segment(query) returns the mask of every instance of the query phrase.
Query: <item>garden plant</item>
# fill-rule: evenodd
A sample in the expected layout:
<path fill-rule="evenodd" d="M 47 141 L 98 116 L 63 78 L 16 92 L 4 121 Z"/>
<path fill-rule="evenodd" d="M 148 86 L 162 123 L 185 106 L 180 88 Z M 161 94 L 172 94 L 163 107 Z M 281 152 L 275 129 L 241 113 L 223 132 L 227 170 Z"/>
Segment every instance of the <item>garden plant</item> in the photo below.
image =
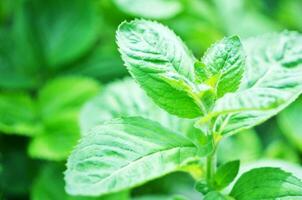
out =
<path fill-rule="evenodd" d="M 120 24 L 116 33 L 116 41 L 123 61 L 134 80 L 128 79 L 112 83 L 98 96 L 84 107 L 81 119 L 82 137 L 68 159 L 65 174 L 66 191 L 72 195 L 96 196 L 129 190 L 152 180 L 176 171 L 183 171 L 191 174 L 196 182 L 195 189 L 201 193 L 200 199 L 211 200 L 249 200 L 302 199 L 302 181 L 291 173 L 275 167 L 257 167 L 239 175 L 240 163 L 238 159 L 217 165 L 217 150 L 221 142 L 227 138 L 260 124 L 277 114 L 298 98 L 302 91 L 302 45 L 302 35 L 292 31 L 268 34 L 243 40 L 236 36 L 226 37 L 214 44 L 206 51 L 201 59 L 196 59 L 179 37 L 167 27 L 155 21 L 136 19 L 129 22 L 126 21 Z"/>

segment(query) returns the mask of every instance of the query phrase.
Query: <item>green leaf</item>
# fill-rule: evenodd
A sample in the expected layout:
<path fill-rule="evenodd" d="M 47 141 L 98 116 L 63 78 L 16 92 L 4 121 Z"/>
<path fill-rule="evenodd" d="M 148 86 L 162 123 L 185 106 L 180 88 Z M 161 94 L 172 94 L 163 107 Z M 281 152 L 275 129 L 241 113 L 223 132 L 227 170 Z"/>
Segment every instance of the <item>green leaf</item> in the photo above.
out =
<path fill-rule="evenodd" d="M 38 101 L 40 109 L 43 128 L 32 140 L 29 145 L 28 150 L 31 157 L 52 160 L 64 160 L 68 156 L 80 137 L 80 131 L 78 123 L 79 112 L 84 103 L 99 91 L 99 87 L 98 83 L 88 78 L 72 77 L 66 77 L 64 78 L 57 78 L 46 84 L 41 90 L 38 95 Z"/>
<path fill-rule="evenodd" d="M 93 129 L 90 134 L 82 138 L 82 139 L 69 158 L 67 164 L 67 170 L 65 173 L 66 189 L 69 194 L 78 195 L 90 195 L 94 196 L 122 190 L 133 187 L 181 168 L 189 161 L 196 158 L 198 150 L 189 140 L 164 128 L 158 123 L 145 119 L 137 117 L 123 118 L 110 121 Z"/>
<path fill-rule="evenodd" d="M 218 98 L 223 96 L 225 94 L 231 92 L 235 92 L 239 87 L 243 74 L 244 70 L 245 58 L 242 45 L 239 38 L 236 35 L 231 37 L 227 37 L 215 44 L 210 48 L 207 51 L 202 59 L 205 66 L 200 66 L 205 68 L 205 75 L 207 79 L 202 80 L 204 81 L 215 78 L 215 87 L 216 93 Z"/>
<path fill-rule="evenodd" d="M 123 22 L 119 27 L 117 33 L 117 43 L 126 66 L 130 73 L 153 100 L 162 108 L 172 114 L 185 118 L 194 118 L 200 116 L 204 110 L 201 102 L 199 96 L 200 91 L 195 84 L 194 66 L 195 58 L 190 54 L 188 50 L 179 38 L 170 30 L 166 27 L 158 23 L 144 20 L 135 20 L 130 22 Z"/>
<path fill-rule="evenodd" d="M 163 110 L 158 107 L 132 79 L 128 78 L 123 80 L 114 82 L 110 84 L 102 90 L 100 94 L 85 104 L 85 105 L 81 111 L 80 121 L 81 129 L 81 134 L 86 134 L 95 126 L 104 122 L 104 121 L 119 117 L 141 116 L 142 117 L 159 122 L 163 126 L 177 132 L 184 133 L 188 132 L 190 128 L 192 128 L 193 123 L 191 120 L 181 119 L 175 116 L 169 114 Z"/>
<path fill-rule="evenodd" d="M 59 115 L 49 120 L 43 124 L 43 128 L 42 132 L 34 137 L 30 142 L 28 147 L 28 151 L 29 155 L 33 158 L 45 159 L 50 160 L 62 160 L 66 159 L 71 152 L 74 147 L 77 143 L 80 137 L 80 132 L 78 122 L 78 113 L 72 112 L 67 112 Z"/>
<path fill-rule="evenodd" d="M 24 7 L 27 17 L 27 26 L 31 27 L 31 29 L 36 38 L 36 42 L 39 42 L 41 48 L 40 52 L 44 58 L 48 66 L 55 69 L 62 67 L 66 64 L 69 63 L 77 58 L 92 47 L 97 40 L 100 32 L 100 19 L 96 4 L 91 1 L 74 0 L 72 4 L 67 0 L 47 0 L 42 2 L 38 0 L 35 0 L 25 3 Z"/>
<path fill-rule="evenodd" d="M 64 189 L 64 184 L 63 173 L 64 167 L 60 165 L 53 164 L 49 164 L 42 167 L 41 171 L 34 182 L 30 196 L 31 196 L 31 200 L 87 200 L 117 200 L 115 199 L 124 200 L 128 200 L 128 193 L 127 191 L 99 197 L 86 197 L 80 196 L 82 197 L 71 196 L 66 193 Z"/>
<path fill-rule="evenodd" d="M 288 140 L 302 152 L 302 130 L 301 132 L 302 126 L 301 121 L 302 103 L 302 99 L 300 98 L 292 104 L 286 109 L 278 115 L 278 123 L 281 129 L 283 134 L 287 137 Z"/>
<path fill-rule="evenodd" d="M 263 167 L 265 168 L 259 168 L 253 169 L 243 174 L 238 180 L 235 184 L 230 194 L 233 197 L 237 200 L 244 200 L 267 199 L 302 199 L 302 182 L 297 178 L 291 174 L 284 171 L 278 168 Z"/>
<path fill-rule="evenodd" d="M 152 19 L 163 19 L 170 18 L 182 11 L 182 5 L 180 1 L 174 0 L 150 0 L 146 1 L 138 0 L 114 0 L 114 2 L 118 7 L 121 10 L 128 14 L 138 17 L 140 17 Z"/>
<path fill-rule="evenodd" d="M 228 197 L 226 197 L 218 192 L 214 191 L 211 191 L 213 192 L 209 192 L 206 196 L 205 194 L 204 200 L 232 200 L 232 198 Z"/>
<path fill-rule="evenodd" d="M 100 89 L 100 87 L 98 83 L 92 79 L 82 77 L 78 77 L 66 76 L 68 77 L 63 77 L 52 80 L 45 85 L 39 92 L 38 97 L 38 103 L 40 107 L 42 116 L 44 120 L 57 116 L 58 114 L 70 111 L 78 111 L 85 102 L 96 94 Z"/>
<path fill-rule="evenodd" d="M 33 100 L 28 94 L 20 92 L 2 92 L 0 95 L 0 131 L 4 133 L 13 134 L 18 134 L 22 135 L 31 136 L 35 135 L 39 129 L 39 125 L 37 121 L 38 120 L 36 108 Z"/>
<path fill-rule="evenodd" d="M 244 75 L 243 82 L 238 92 L 228 94 L 217 100 L 214 106 L 213 111 L 201 120 L 201 123 L 214 117 L 216 120 L 213 131 L 224 134 L 232 134 L 244 129 L 252 127 L 262 122 L 275 115 L 286 107 L 298 97 L 302 91 L 302 67 L 301 52 L 302 36 L 294 32 L 283 32 L 278 34 L 272 34 L 248 40 L 244 44 L 247 56 L 246 71 Z"/>
<path fill-rule="evenodd" d="M 239 159 L 234 161 L 231 161 L 220 166 L 214 176 L 214 185 L 216 189 L 220 190 L 224 188 L 230 184 L 236 177 L 239 171 L 240 163 Z"/>
<path fill-rule="evenodd" d="M 39 60 L 35 52 L 34 43 L 30 34 L 29 27 L 26 26 L 24 13 L 19 8 L 21 4 L 14 2 L 16 7 L 11 20 L 11 26 L 7 27 L 3 25 L 0 29 L 0 87 L 10 89 L 31 89 L 36 87 L 40 79 L 37 75 L 38 70 L 39 66 Z M 22 57 L 22 59 L 18 58 Z"/>

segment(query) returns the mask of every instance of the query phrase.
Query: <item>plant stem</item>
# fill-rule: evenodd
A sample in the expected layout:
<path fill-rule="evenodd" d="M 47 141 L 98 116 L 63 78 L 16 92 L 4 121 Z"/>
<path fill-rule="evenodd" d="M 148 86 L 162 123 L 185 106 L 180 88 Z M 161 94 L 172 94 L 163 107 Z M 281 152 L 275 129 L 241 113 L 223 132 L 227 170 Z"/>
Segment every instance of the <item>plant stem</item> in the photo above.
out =
<path fill-rule="evenodd" d="M 213 180 L 213 176 L 215 173 L 217 164 L 216 155 L 216 147 L 214 147 L 214 149 L 212 153 L 207 156 L 206 165 L 206 179 L 208 183 L 209 184 L 211 185 Z"/>
<path fill-rule="evenodd" d="M 211 153 L 207 156 L 206 161 L 206 177 L 207 183 L 211 186 L 213 183 L 213 177 L 216 171 L 217 163 L 217 159 L 216 152 L 218 144 L 218 141 L 216 141 L 215 136 L 214 134 L 212 140 L 213 149 Z"/>

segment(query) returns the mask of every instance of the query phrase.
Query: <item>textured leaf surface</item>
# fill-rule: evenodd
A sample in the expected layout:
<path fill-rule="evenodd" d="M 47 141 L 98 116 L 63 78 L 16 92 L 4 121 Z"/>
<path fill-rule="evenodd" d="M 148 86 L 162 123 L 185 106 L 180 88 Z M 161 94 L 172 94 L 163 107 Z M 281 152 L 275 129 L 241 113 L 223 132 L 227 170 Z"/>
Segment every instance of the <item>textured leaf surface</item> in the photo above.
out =
<path fill-rule="evenodd" d="M 179 13 L 182 9 L 182 5 L 180 1 L 174 0 L 150 0 L 146 1 L 142 0 L 114 0 L 115 4 L 124 12 L 134 16 L 139 17 L 154 19 L 164 19 L 172 17 Z"/>
<path fill-rule="evenodd" d="M 294 32 L 283 32 L 283 33 L 267 35 L 257 38 L 250 39 L 243 44 L 246 52 L 247 58 L 246 68 L 242 84 L 239 91 L 235 93 L 230 93 L 219 99 L 214 106 L 213 111 L 204 120 L 217 116 L 214 130 L 223 134 L 231 134 L 258 124 L 278 113 L 296 99 L 302 91 L 302 50 L 301 46 L 302 42 L 302 36 Z"/>
<path fill-rule="evenodd" d="M 37 122 L 37 112 L 34 103 L 33 99 L 28 95 L 24 93 L 0 93 L 0 128 L 1 132 L 11 134 L 19 134 L 23 135 L 32 136 L 36 134 L 39 128 Z"/>
<path fill-rule="evenodd" d="M 236 177 L 239 171 L 240 163 L 239 159 L 235 161 L 231 161 L 220 166 L 214 176 L 214 181 L 215 187 L 219 190 L 224 188 L 230 184 Z"/>
<path fill-rule="evenodd" d="M 181 119 L 175 116 L 169 114 L 163 110 L 158 107 L 132 79 L 123 79 L 125 80 L 115 82 L 110 84 L 105 88 L 101 92 L 98 96 L 94 98 L 90 101 L 86 103 L 81 112 L 80 120 L 81 130 L 81 134 L 86 135 L 91 128 L 104 122 L 104 121 L 119 117 L 139 116 L 159 122 L 161 125 L 166 127 L 172 130 L 179 131 L 185 133 L 188 128 L 192 127 L 192 123 L 191 120 Z"/>
<path fill-rule="evenodd" d="M 65 172 L 66 188 L 68 193 L 76 195 L 99 195 L 121 190 L 139 185 L 147 181 L 176 170 L 185 165 L 188 160 L 195 158 L 198 149 L 187 139 L 167 130 L 159 124 L 149 120 L 137 117 L 132 118 L 124 118 L 110 121 L 93 129 L 90 134 L 82 138 L 79 144 L 69 158 L 67 165 L 67 171 Z"/>
<path fill-rule="evenodd" d="M 116 193 L 109 195 L 98 197 L 81 197 L 71 196 L 66 193 L 64 189 L 64 184 L 63 173 L 64 167 L 57 165 L 53 164 L 49 164 L 44 166 L 34 182 L 31 193 L 31 199 L 34 200 L 118 200 L 128 200 L 128 192 L 124 192 Z"/>
<path fill-rule="evenodd" d="M 243 75 L 244 69 L 245 60 L 242 45 L 238 37 L 234 36 L 225 38 L 212 46 L 205 54 L 202 60 L 205 65 L 204 67 L 207 78 L 212 78 L 215 76 L 217 77 L 216 90 L 217 96 L 220 97 L 229 92 L 234 92 L 238 89 Z"/>
<path fill-rule="evenodd" d="M 194 83 L 194 64 L 195 60 L 183 43 L 173 32 L 166 27 L 156 22 L 141 20 L 135 20 L 130 22 L 123 22 L 119 27 L 117 33 L 117 42 L 124 61 L 127 68 L 131 74 L 152 99 L 160 106 L 172 114 L 187 118 L 194 118 L 202 114 L 202 104 L 198 96 L 198 90 Z"/>
<path fill-rule="evenodd" d="M 291 174 L 284 171 L 278 168 L 271 168 L 267 167 L 265 168 L 259 168 L 253 169 L 243 174 L 238 180 L 235 184 L 230 194 L 233 197 L 237 200 L 274 199 L 282 199 L 290 200 L 288 199 L 295 200 L 302 199 L 302 182 L 297 178 Z"/>
<path fill-rule="evenodd" d="M 302 99 L 300 98 L 286 109 L 278 115 L 278 125 L 279 123 L 281 129 L 284 134 L 290 141 L 293 144 L 301 151 L 302 151 L 302 125 L 301 120 L 302 106 Z"/>

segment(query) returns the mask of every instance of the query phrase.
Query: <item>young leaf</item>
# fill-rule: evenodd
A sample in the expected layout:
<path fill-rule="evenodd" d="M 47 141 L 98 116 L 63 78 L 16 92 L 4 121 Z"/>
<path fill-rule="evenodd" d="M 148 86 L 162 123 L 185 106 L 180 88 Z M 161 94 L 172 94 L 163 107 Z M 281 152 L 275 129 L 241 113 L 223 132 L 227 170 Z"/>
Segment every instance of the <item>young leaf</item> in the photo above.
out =
<path fill-rule="evenodd" d="M 128 118 L 123 118 L 110 121 L 93 129 L 90 134 L 82 138 L 82 139 L 69 158 L 67 164 L 67 170 L 65 173 L 66 189 L 69 194 L 78 195 L 89 195 L 94 196 L 122 190 L 133 187 L 176 170 L 185 165 L 188 161 L 196 158 L 198 149 L 189 140 L 164 128 L 159 124 L 150 120 L 137 117 L 132 117 Z"/>
<path fill-rule="evenodd" d="M 158 105 L 172 114 L 185 118 L 194 118 L 203 114 L 204 110 L 202 103 L 198 95 L 199 92 L 195 84 L 194 66 L 195 58 L 189 52 L 187 48 L 179 38 L 170 30 L 166 27 L 158 23 L 144 20 L 135 20 L 130 22 L 123 22 L 119 27 L 117 33 L 117 43 L 126 66 L 130 73 L 147 93 Z"/>
<path fill-rule="evenodd" d="M 140 17 L 152 19 L 163 19 L 170 18 L 174 16 L 179 13 L 182 9 L 182 5 L 180 1 L 174 0 L 150 0 L 146 1 L 138 0 L 114 0 L 115 4 L 124 12 L 137 17 Z"/>
<path fill-rule="evenodd" d="M 232 36 L 234 37 L 229 37 L 225 38 L 212 46 L 205 54 L 202 60 L 205 66 L 200 67 L 204 67 L 208 77 L 203 81 L 208 81 L 216 76 L 215 86 L 217 97 L 221 97 L 225 94 L 230 92 L 234 92 L 238 89 L 243 75 L 244 69 L 245 59 L 243 49 L 240 40 L 237 36 Z"/>
<path fill-rule="evenodd" d="M 297 178 L 291 174 L 284 171 L 278 168 L 263 167 L 265 168 L 259 168 L 253 169 L 245 173 L 238 179 L 229 195 L 233 197 L 237 200 L 244 200 L 267 199 L 302 199 L 302 182 Z"/>
<path fill-rule="evenodd" d="M 239 159 L 235 161 L 231 161 L 219 167 L 217 171 L 214 176 L 214 185 L 217 190 L 220 190 L 224 188 L 230 184 L 236 177 L 239 171 L 240 163 Z"/>
<path fill-rule="evenodd" d="M 202 120 L 207 121 L 215 116 L 216 120 L 214 128 L 217 132 L 224 134 L 231 134 L 254 126 L 262 122 L 276 114 L 282 110 L 297 98 L 302 93 L 302 59 L 301 61 L 302 51 L 301 47 L 302 41 L 302 36 L 294 32 L 285 32 L 278 34 L 274 34 L 248 40 L 244 44 L 247 56 L 246 71 L 240 91 L 234 93 L 230 93 L 217 100 L 211 113 Z"/>

